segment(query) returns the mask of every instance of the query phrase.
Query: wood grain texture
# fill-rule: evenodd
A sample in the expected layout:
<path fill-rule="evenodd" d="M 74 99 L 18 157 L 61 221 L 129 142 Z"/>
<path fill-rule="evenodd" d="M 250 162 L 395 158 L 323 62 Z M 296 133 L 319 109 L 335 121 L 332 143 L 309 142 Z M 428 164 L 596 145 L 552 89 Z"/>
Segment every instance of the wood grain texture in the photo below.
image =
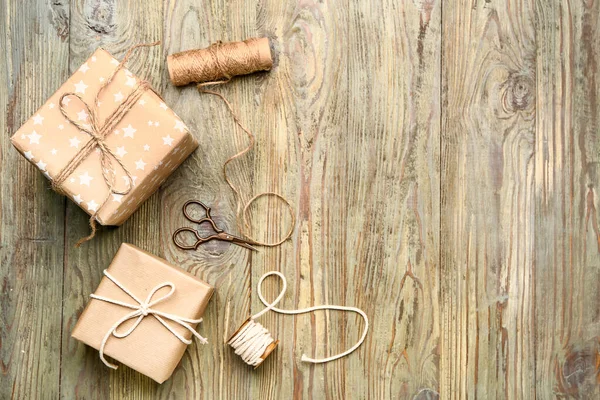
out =
<path fill-rule="evenodd" d="M 440 375 L 440 394 L 442 398 L 534 398 L 536 389 L 535 370 L 535 308 L 534 163 L 536 120 L 536 56 L 535 5 L 531 1 L 513 2 L 458 1 L 443 3 L 443 84 L 441 237 L 442 313 L 442 333 Z"/>
<path fill-rule="evenodd" d="M 32 1 L 26 7 L 14 0 L 3 0 L 0 9 L 0 46 L 4 54 L 0 68 L 5 90 L 0 91 L 0 311 L 0 398 L 129 399 L 442 399 L 455 398 L 559 399 L 600 397 L 600 198 L 599 188 L 600 1 L 478 0 L 335 1 L 111 0 Z M 88 232 L 87 215 L 49 189 L 46 180 L 9 146 L 9 137 L 99 45 L 120 58 L 132 44 L 162 39 L 162 46 L 140 51 L 128 64 L 133 72 L 148 79 L 193 132 L 201 146 L 121 228 L 104 228 L 93 241 L 75 250 L 74 243 Z M 199 330 L 210 343 L 190 345 L 172 378 L 161 385 L 125 367 L 110 371 L 99 361 L 97 352 L 69 338 L 71 330 L 121 242 L 132 243 L 169 260 L 217 287 Z M 209 203 L 220 225 L 237 234 L 236 199 L 222 177 L 222 163 L 248 143 L 219 98 L 169 84 L 164 58 L 175 52 L 254 36 L 269 36 L 275 56 L 274 70 L 235 79 L 216 88 L 231 101 L 243 121 L 257 136 L 255 151 L 230 165 L 229 174 L 247 200 L 265 190 L 283 194 L 293 203 L 298 223 L 292 239 L 279 247 L 252 252 L 237 246 L 211 242 L 194 252 L 179 251 L 171 242 L 171 233 L 185 223 L 180 207 L 191 197 Z M 322 366 L 301 363 L 302 353 L 321 358 L 345 350 L 357 340 L 363 327 L 359 317 L 333 311 L 291 316 L 269 313 L 259 320 L 281 341 L 279 347 L 257 371 L 247 367 L 223 342 L 249 315 L 263 308 L 256 294 L 257 279 L 269 270 L 281 270 L 289 280 L 282 308 L 296 308 L 326 303 L 358 306 L 370 316 L 370 332 L 363 346 L 349 357 Z M 264 197 L 249 209 L 253 236 L 269 242 L 283 236 L 290 220 L 283 203 Z M 280 289 L 276 279 L 265 282 L 266 298 L 273 299 Z"/>
<path fill-rule="evenodd" d="M 0 399 L 58 398 L 59 394 L 61 323 L 61 303 L 63 292 L 64 200 L 50 190 L 46 179 L 11 147 L 10 137 L 43 103 L 68 76 L 66 61 L 68 54 L 68 6 L 56 2 L 51 6 L 42 1 L 24 8 L 16 2 L 1 2 L 0 7 L 0 48 L 3 52 L 0 67 L 0 110 L 0 244 Z"/>
<path fill-rule="evenodd" d="M 535 230 L 536 234 L 535 289 L 537 293 L 535 327 L 537 365 L 536 370 L 536 381 L 546 383 L 537 387 L 537 396 L 542 397 L 600 399 L 600 253 L 600 236 L 597 223 L 599 206 L 600 164 L 600 80 L 599 72 L 600 52 L 600 3 L 596 1 L 538 3 L 537 98 L 535 180 Z"/>

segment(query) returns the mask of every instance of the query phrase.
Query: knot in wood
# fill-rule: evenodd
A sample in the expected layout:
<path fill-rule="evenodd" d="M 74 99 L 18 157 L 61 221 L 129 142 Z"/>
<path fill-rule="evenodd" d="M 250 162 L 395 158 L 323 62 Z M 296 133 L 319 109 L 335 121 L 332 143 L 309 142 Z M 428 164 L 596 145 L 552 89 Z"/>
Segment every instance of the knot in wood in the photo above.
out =
<path fill-rule="evenodd" d="M 568 349 L 561 367 L 556 369 L 557 387 L 557 391 L 563 395 L 578 396 L 594 386 L 598 372 L 597 367 L 597 360 L 600 359 L 600 351 L 594 346 L 586 346 L 578 349 L 572 347 Z"/>
<path fill-rule="evenodd" d="M 504 91 L 502 95 L 504 109 L 508 112 L 513 113 L 519 111 L 526 111 L 531 109 L 534 104 L 534 89 L 533 91 L 534 84 L 533 80 L 530 76 L 523 74 L 510 74 L 508 79 L 505 83 L 504 87 Z"/>

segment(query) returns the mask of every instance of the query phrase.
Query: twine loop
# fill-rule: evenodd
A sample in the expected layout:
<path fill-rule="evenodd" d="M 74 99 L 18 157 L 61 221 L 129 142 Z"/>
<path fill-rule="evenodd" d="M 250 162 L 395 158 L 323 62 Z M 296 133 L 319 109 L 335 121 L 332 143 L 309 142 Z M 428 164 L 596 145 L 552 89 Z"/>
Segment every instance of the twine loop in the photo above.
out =
<path fill-rule="evenodd" d="M 288 200 L 280 194 L 273 192 L 266 192 L 258 194 L 244 204 L 240 191 L 227 175 L 227 167 L 231 162 L 249 152 L 255 145 L 255 138 L 253 133 L 243 125 L 231 104 L 221 93 L 206 89 L 207 86 L 220 85 L 228 82 L 235 76 L 243 75 L 262 70 L 270 70 L 273 62 L 268 38 L 250 38 L 240 42 L 234 42 L 224 43 L 218 40 L 205 49 L 188 50 L 168 56 L 167 61 L 170 78 L 174 85 L 181 86 L 196 81 L 198 91 L 219 97 L 226 105 L 235 122 L 247 135 L 249 142 L 246 147 L 226 160 L 223 165 L 223 171 L 224 179 L 234 193 L 237 202 L 236 215 L 240 232 L 256 244 L 267 247 L 272 247 L 280 245 L 292 237 L 295 228 L 296 218 L 295 212 Z M 283 238 L 274 242 L 266 242 L 258 241 L 248 233 L 251 229 L 248 214 L 250 206 L 258 199 L 265 196 L 278 197 L 288 208 L 291 218 L 291 225 Z"/>
<path fill-rule="evenodd" d="M 103 271 L 105 276 L 124 292 L 136 301 L 137 305 L 131 304 L 95 294 L 90 295 L 91 298 L 124 307 L 134 310 L 117 321 L 108 331 L 103 338 L 99 351 L 100 358 L 105 365 L 113 369 L 118 369 L 117 365 L 109 362 L 104 356 L 104 350 L 107 342 L 111 335 L 120 339 L 129 336 L 139 325 L 144 318 L 148 316 L 153 316 L 157 320 L 184 344 L 188 345 L 193 342 L 187 339 L 174 329 L 166 320 L 168 320 L 181 326 L 186 329 L 199 339 L 201 343 L 206 344 L 207 340 L 202 336 L 193 328 L 188 324 L 196 324 L 201 322 L 203 318 L 197 319 L 187 318 L 173 314 L 163 312 L 153 308 L 156 305 L 169 299 L 173 294 L 175 290 L 175 285 L 170 282 L 164 282 L 155 286 L 148 295 L 144 302 L 137 297 L 128 289 L 106 270 Z M 119 329 L 124 323 L 135 318 L 136 319 L 132 326 L 124 332 L 120 332 Z M 168 293 L 153 300 L 154 295 L 162 288 L 170 288 Z"/>
<path fill-rule="evenodd" d="M 230 102 L 220 93 L 210 90 L 205 89 L 203 86 L 221 84 L 226 82 L 207 82 L 209 83 L 198 84 L 197 87 L 200 92 L 217 96 L 224 102 L 233 118 L 235 123 L 245 132 L 249 140 L 248 145 L 243 149 L 237 153 L 231 156 L 224 162 L 222 170 L 224 178 L 226 182 L 234 193 L 237 201 L 236 214 L 238 221 L 242 221 L 242 225 L 237 227 L 243 235 L 250 239 L 256 244 L 266 247 L 275 247 L 280 245 L 292 237 L 296 223 L 296 217 L 294 209 L 288 200 L 282 195 L 275 192 L 262 192 L 252 198 L 242 206 L 242 199 L 240 191 L 234 184 L 229 177 L 227 173 L 227 167 L 229 163 L 249 152 L 255 146 L 255 138 L 253 133 L 242 124 L 237 114 L 234 110 Z M 266 242 L 260 241 L 252 237 L 249 232 L 251 228 L 248 216 L 248 211 L 251 205 L 257 200 L 262 197 L 269 197 L 269 196 L 278 198 L 285 204 L 289 212 L 291 219 L 290 226 L 287 232 L 280 240 L 273 242 Z"/>
<path fill-rule="evenodd" d="M 106 144 L 105 139 L 137 102 L 146 90 L 150 88 L 150 84 L 146 81 L 140 81 L 133 90 L 104 121 L 99 121 L 98 106 L 100 95 L 107 86 L 111 83 L 118 72 L 122 69 L 134 50 L 141 47 L 150 47 L 158 45 L 160 41 L 154 43 L 133 45 L 127 52 L 125 56 L 100 87 L 91 106 L 77 93 L 67 92 L 62 95 L 59 101 L 59 109 L 67 121 L 90 136 L 90 139 L 52 180 L 51 185 L 53 189 L 61 194 L 65 194 L 62 184 L 91 153 L 97 148 L 100 152 L 101 167 L 103 179 L 109 189 L 107 195 L 98 208 L 91 214 L 89 222 L 91 230 L 91 234 L 77 242 L 77 247 L 94 237 L 96 232 L 96 221 L 99 213 L 107 203 L 112 194 L 126 195 L 132 190 L 133 184 L 132 174 L 118 157 Z M 76 97 L 84 107 L 90 119 L 90 124 L 81 123 L 70 116 L 64 106 L 64 99 L 70 96 Z M 119 190 L 115 189 L 116 172 L 113 160 L 125 172 L 127 185 L 126 190 Z"/>
<path fill-rule="evenodd" d="M 283 274 L 277 271 L 272 271 L 262 275 L 257 286 L 258 297 L 265 306 L 263 310 L 251 316 L 247 323 L 227 342 L 243 360 L 249 365 L 256 366 L 262 362 L 262 357 L 265 351 L 275 340 L 267 329 L 255 320 L 269 311 L 290 315 L 296 315 L 321 310 L 326 310 L 347 311 L 359 314 L 364 319 L 364 330 L 359 340 L 349 349 L 339 354 L 324 358 L 319 359 L 310 357 L 303 353 L 300 361 L 316 364 L 325 363 L 339 359 L 355 351 L 364 341 L 368 332 L 369 326 L 368 318 L 364 311 L 355 307 L 332 305 L 325 305 L 315 306 L 294 310 L 286 310 L 275 307 L 283 298 L 287 289 L 287 282 Z M 282 281 L 282 289 L 274 301 L 270 303 L 264 298 L 262 291 L 262 285 L 265 279 L 270 276 L 276 276 Z"/>

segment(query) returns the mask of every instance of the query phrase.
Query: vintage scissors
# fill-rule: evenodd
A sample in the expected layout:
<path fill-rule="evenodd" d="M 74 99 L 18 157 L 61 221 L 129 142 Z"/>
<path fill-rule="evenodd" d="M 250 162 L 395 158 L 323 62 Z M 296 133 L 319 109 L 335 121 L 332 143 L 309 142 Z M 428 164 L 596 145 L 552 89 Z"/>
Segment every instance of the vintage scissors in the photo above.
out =
<path fill-rule="evenodd" d="M 190 221 L 199 225 L 208 222 L 216 233 L 205 237 L 202 237 L 196 229 L 185 227 L 177 229 L 173 234 L 173 241 L 177 247 L 183 250 L 195 250 L 202 244 L 212 240 L 217 240 L 229 242 L 252 250 L 257 250 L 252 244 L 257 245 L 258 243 L 232 235 L 219 228 L 216 224 L 211 215 L 211 208 L 199 201 L 195 200 L 189 200 L 184 204 L 182 208 L 184 216 Z M 188 207 L 191 205 L 198 205 L 203 208 L 205 212 L 205 217 L 197 219 L 192 217 L 188 212 Z M 190 232 L 196 237 L 196 241 L 194 244 L 188 245 L 178 239 L 180 238 L 182 232 Z"/>

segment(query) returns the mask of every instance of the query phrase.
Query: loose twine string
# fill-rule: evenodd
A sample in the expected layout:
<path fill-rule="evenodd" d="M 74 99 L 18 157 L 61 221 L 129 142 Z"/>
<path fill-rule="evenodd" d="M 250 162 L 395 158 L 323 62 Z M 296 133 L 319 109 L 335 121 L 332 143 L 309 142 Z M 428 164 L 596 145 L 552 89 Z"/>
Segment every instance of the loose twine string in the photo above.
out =
<path fill-rule="evenodd" d="M 219 85 L 229 82 L 234 76 L 246 74 L 266 68 L 261 59 L 258 43 L 260 39 L 251 38 L 241 42 L 228 43 L 216 42 L 206 49 L 190 51 L 169 56 L 169 70 L 174 84 L 179 85 L 191 82 L 202 82 L 196 85 L 200 92 L 217 96 L 224 102 L 237 125 L 245 132 L 249 140 L 248 146 L 227 159 L 223 165 L 222 169 L 225 180 L 234 193 L 236 200 L 236 215 L 243 225 L 239 227 L 241 234 L 252 240 L 255 244 L 267 247 L 279 246 L 292 236 L 296 222 L 295 212 L 289 201 L 280 194 L 270 191 L 261 193 L 253 197 L 242 206 L 242 196 L 240 191 L 228 176 L 227 167 L 231 162 L 249 152 L 255 146 L 255 135 L 241 123 L 240 119 L 229 101 L 220 93 L 205 88 L 205 87 Z M 250 234 L 251 228 L 248 216 L 249 207 L 258 199 L 267 196 L 272 196 L 278 198 L 287 206 L 291 219 L 290 228 L 281 240 L 270 243 L 254 239 Z"/>
<path fill-rule="evenodd" d="M 325 363 L 339 359 L 355 351 L 364 341 L 369 329 L 368 317 L 361 309 L 354 307 L 331 305 L 324 305 L 316 306 L 295 310 L 286 310 L 275 307 L 284 296 L 287 289 L 287 282 L 283 274 L 277 271 L 272 271 L 263 275 L 260 279 L 257 286 L 257 290 L 259 298 L 266 308 L 251 317 L 248 322 L 227 342 L 243 360 L 248 364 L 252 366 L 257 366 L 263 361 L 262 357 L 265 351 L 275 340 L 266 328 L 254 320 L 271 310 L 281 314 L 294 315 L 306 313 L 319 310 L 333 310 L 354 312 L 360 315 L 363 319 L 365 324 L 363 332 L 358 342 L 346 351 L 329 357 L 319 359 L 309 357 L 305 354 L 302 355 L 301 361 L 316 364 L 321 363 Z M 282 283 L 282 290 L 274 301 L 270 303 L 265 299 L 262 293 L 262 284 L 265 279 L 273 275 L 278 276 Z"/>
<path fill-rule="evenodd" d="M 107 203 L 112 194 L 126 195 L 131 192 L 133 185 L 132 174 L 119 158 L 106 144 L 105 139 L 128 112 L 150 86 L 147 81 L 140 81 L 134 89 L 104 121 L 99 121 L 98 104 L 101 93 L 113 80 L 116 75 L 123 67 L 135 50 L 142 47 L 152 47 L 158 45 L 159 41 L 153 43 L 133 45 L 127 52 L 125 56 L 100 87 L 91 106 L 87 103 L 77 93 L 67 92 L 62 95 L 59 102 L 60 111 L 66 119 L 80 130 L 88 134 L 91 138 L 52 180 L 51 185 L 53 189 L 62 194 L 66 194 L 61 186 L 64 182 L 91 153 L 96 148 L 100 150 L 101 165 L 103 178 L 109 190 L 107 195 L 96 211 L 91 214 L 89 221 L 91 233 L 77 242 L 76 247 L 93 238 L 97 230 L 96 221 L 99 213 Z M 83 124 L 69 116 L 63 104 L 63 100 L 71 95 L 79 99 L 84 106 L 90 118 L 90 124 Z M 127 189 L 123 190 L 115 189 L 116 172 L 113 163 L 113 159 L 126 174 Z"/>
<path fill-rule="evenodd" d="M 187 345 L 191 344 L 193 340 L 188 340 L 167 323 L 166 319 L 171 321 L 185 328 L 201 341 L 200 342 L 205 345 L 208 341 L 193 328 L 188 324 L 196 324 L 202 322 L 202 318 L 198 319 L 187 318 L 153 309 L 152 307 L 160 303 L 165 301 L 172 296 L 175 290 L 175 285 L 170 282 L 164 282 L 155 286 L 148 295 L 145 301 L 142 301 L 107 271 L 107 270 L 103 270 L 104 275 L 110 280 L 119 288 L 137 302 L 137 305 L 127 303 L 106 297 L 93 294 L 90 295 L 91 298 L 135 310 L 120 319 L 108 330 L 103 339 L 99 351 L 100 358 L 105 365 L 113 369 L 118 369 L 117 365 L 109 362 L 104 356 L 104 350 L 107 342 L 111 335 L 117 338 L 124 338 L 130 335 L 139 325 L 144 318 L 150 315 L 156 319 L 175 336 L 182 342 Z M 136 319 L 132 326 L 124 332 L 117 331 L 121 325 L 134 318 Z M 166 287 L 171 288 L 167 294 L 156 299 L 152 300 L 157 291 Z"/>

